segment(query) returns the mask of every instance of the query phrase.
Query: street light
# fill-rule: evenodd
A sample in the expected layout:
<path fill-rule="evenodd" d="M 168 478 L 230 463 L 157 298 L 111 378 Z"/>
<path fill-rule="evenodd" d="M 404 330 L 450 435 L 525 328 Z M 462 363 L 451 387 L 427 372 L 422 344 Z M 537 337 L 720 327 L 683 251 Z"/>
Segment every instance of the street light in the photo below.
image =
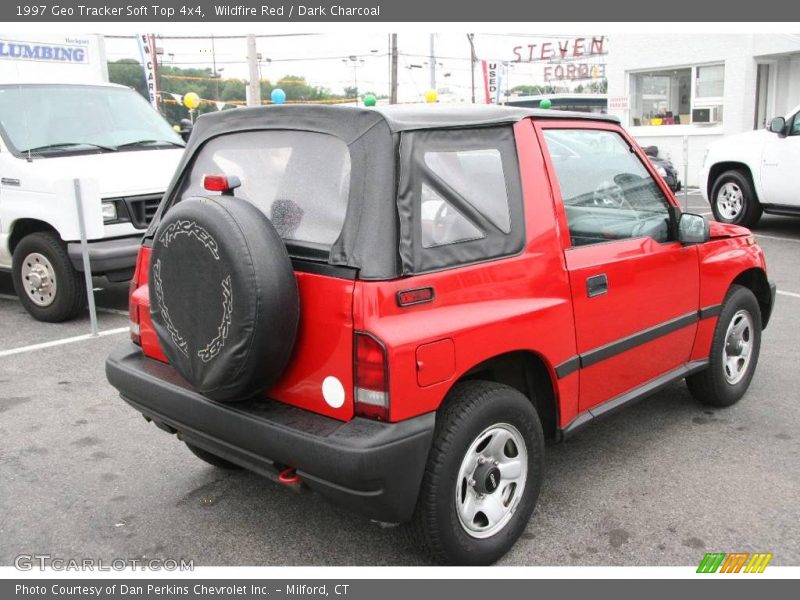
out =
<path fill-rule="evenodd" d="M 357 69 L 364 66 L 365 63 L 365 59 L 359 59 L 356 55 L 352 55 L 347 58 L 343 58 L 342 62 L 349 65 L 353 68 L 354 85 L 355 95 L 355 104 L 358 104 L 358 96 L 359 98 L 358 90 Z"/>
<path fill-rule="evenodd" d="M 256 57 L 258 66 L 259 80 L 259 84 L 263 78 L 262 73 L 262 69 L 261 65 L 262 61 L 271 64 L 272 61 L 271 58 L 263 57 L 261 53 L 257 53 Z"/>

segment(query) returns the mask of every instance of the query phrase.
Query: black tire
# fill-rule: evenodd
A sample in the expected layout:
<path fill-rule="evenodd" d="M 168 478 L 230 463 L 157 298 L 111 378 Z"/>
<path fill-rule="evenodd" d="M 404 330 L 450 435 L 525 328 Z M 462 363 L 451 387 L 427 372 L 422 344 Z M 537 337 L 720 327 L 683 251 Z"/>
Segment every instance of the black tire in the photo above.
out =
<path fill-rule="evenodd" d="M 250 202 L 231 196 L 186 199 L 173 206 L 161 220 L 154 238 L 150 266 L 151 316 L 160 343 L 171 365 L 201 393 L 216 401 L 236 401 L 255 395 L 275 382 L 288 364 L 294 345 L 299 317 L 299 295 L 293 268 L 283 241 L 267 217 Z"/>
<path fill-rule="evenodd" d="M 235 470 L 242 470 L 242 467 L 194 445 L 185 442 L 189 450 L 196 456 L 205 462 L 213 466 L 221 469 L 234 471 Z"/>
<path fill-rule="evenodd" d="M 73 318 L 82 312 L 86 305 L 86 289 L 83 275 L 73 268 L 64 243 L 55 232 L 36 232 L 28 235 L 21 240 L 14 250 L 12 262 L 12 279 L 15 291 L 26 310 L 37 320 L 47 322 L 62 322 Z M 27 265 L 26 259 L 33 254 L 39 254 L 46 258 L 52 269 L 46 269 L 55 279 L 55 291 L 48 305 L 43 306 L 38 304 L 32 299 L 33 295 L 22 274 L 23 267 Z M 37 296 L 45 302 L 45 295 Z"/>
<path fill-rule="evenodd" d="M 750 228 L 754 227 L 760 219 L 762 214 L 762 209 L 750 179 L 746 174 L 738 170 L 729 170 L 718 176 L 713 185 L 710 200 L 712 211 L 716 220 L 720 222 L 735 224 Z M 719 206 L 723 200 L 721 193 L 727 184 L 734 186 L 741 191 L 743 205 L 741 211 L 733 217 L 723 215 Z"/>
<path fill-rule="evenodd" d="M 537 412 L 528 398 L 509 386 L 486 381 L 468 381 L 456 385 L 448 396 L 437 417 L 435 433 L 413 518 L 404 528 L 407 536 L 414 547 L 421 550 L 435 563 L 462 565 L 489 565 L 501 558 L 513 545 L 525 529 L 536 504 L 543 470 L 544 436 Z M 527 454 L 527 476 L 519 501 L 506 524 L 490 537 L 479 539 L 469 534 L 461 523 L 456 505 L 456 490 L 460 484 L 459 471 L 465 456 L 471 446 L 485 430 L 497 424 L 511 424 L 524 438 Z M 501 493 L 499 484 L 491 493 Z"/>
<path fill-rule="evenodd" d="M 747 288 L 737 285 L 733 285 L 727 295 L 713 337 L 708 368 L 687 378 L 687 385 L 692 395 L 703 404 L 718 407 L 728 407 L 738 402 L 748 389 L 757 365 L 759 356 L 762 330 L 760 309 L 754 294 Z M 724 356 L 727 332 L 731 322 L 737 315 L 741 315 L 741 311 L 746 311 L 752 319 L 751 336 L 752 347 L 749 360 L 740 379 L 734 383 L 730 382 L 726 376 Z"/>

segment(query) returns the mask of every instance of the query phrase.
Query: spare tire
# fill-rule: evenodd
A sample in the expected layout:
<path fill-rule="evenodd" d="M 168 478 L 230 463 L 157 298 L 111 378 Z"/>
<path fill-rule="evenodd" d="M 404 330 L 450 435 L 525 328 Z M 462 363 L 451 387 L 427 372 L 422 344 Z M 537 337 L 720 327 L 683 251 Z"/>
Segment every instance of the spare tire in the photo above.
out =
<path fill-rule="evenodd" d="M 294 346 L 299 316 L 299 295 L 293 270 L 284 243 L 266 216 L 249 202 L 232 196 L 184 199 L 168 211 L 157 228 L 152 249 L 149 279 L 152 322 L 163 350 L 172 366 L 199 392 L 213 400 L 229 401 L 247 398 L 273 384 L 285 369 Z"/>

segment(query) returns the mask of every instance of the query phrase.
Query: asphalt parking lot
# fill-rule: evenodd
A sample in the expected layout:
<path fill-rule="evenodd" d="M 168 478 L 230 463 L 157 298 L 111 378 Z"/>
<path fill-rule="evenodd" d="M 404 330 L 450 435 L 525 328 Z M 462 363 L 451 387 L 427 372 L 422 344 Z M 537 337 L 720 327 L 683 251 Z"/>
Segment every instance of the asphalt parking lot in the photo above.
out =
<path fill-rule="evenodd" d="M 310 494 L 295 494 L 251 473 L 219 471 L 195 458 L 175 437 L 164 434 L 119 400 L 104 376 L 104 358 L 112 348 L 127 341 L 126 286 L 98 286 L 99 322 L 104 337 L 51 344 L 89 332 L 88 317 L 60 325 L 41 324 L 29 318 L 12 294 L 9 275 L 0 273 L 0 564 L 9 566 L 19 554 L 47 554 L 64 558 L 186 558 L 198 565 L 420 565 L 420 558 L 395 529 L 382 529 Z M 706 551 L 772 551 L 774 565 L 800 565 L 800 416 L 798 361 L 800 350 L 800 219 L 765 216 L 756 232 L 780 291 L 773 319 L 764 334 L 760 362 L 749 392 L 736 407 L 711 411 L 693 401 L 683 384 L 676 384 L 628 410 L 599 423 L 564 444 L 548 448 L 545 479 L 537 508 L 523 537 L 501 563 L 509 565 L 697 565 Z M 688 206 L 695 212 L 709 212 L 700 195 L 692 194 Z"/>

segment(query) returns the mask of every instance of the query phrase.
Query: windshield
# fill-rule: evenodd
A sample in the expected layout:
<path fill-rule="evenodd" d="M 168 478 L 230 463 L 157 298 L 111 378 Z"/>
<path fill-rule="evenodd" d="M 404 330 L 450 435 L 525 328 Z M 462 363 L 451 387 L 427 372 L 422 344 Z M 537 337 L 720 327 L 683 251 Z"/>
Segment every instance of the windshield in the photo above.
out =
<path fill-rule="evenodd" d="M 114 151 L 127 144 L 129 149 L 136 148 L 136 143 L 146 141 L 151 148 L 159 145 L 183 145 L 182 140 L 144 98 L 131 89 L 121 87 L 53 85 L 0 85 L 0 122 L 7 142 L 18 152 L 34 151 L 48 153 L 88 150 L 97 151 Z"/>

